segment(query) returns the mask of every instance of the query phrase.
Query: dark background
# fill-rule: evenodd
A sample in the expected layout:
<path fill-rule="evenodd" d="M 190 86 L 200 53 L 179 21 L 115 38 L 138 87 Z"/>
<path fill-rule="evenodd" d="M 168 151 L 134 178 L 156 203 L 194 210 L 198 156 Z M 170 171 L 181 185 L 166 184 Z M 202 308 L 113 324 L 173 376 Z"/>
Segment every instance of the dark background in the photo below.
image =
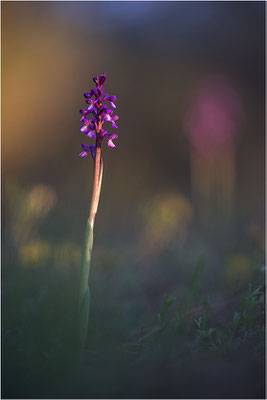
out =
<path fill-rule="evenodd" d="M 264 207 L 265 13 L 265 2 L 2 2 L 2 297 L 3 398 L 56 397 L 140 397 L 252 398 L 264 396 L 264 368 L 263 337 L 255 336 L 253 346 L 242 339 L 246 347 L 228 351 L 234 359 L 222 352 L 215 355 L 193 355 L 182 363 L 183 378 L 174 368 L 169 372 L 164 350 L 156 360 L 149 354 L 134 373 L 123 375 L 124 369 L 114 357 L 118 350 L 157 314 L 165 294 L 177 298 L 174 307 L 176 312 L 188 292 L 193 271 L 200 259 L 204 266 L 200 293 L 192 307 L 206 302 L 225 305 L 222 311 L 214 312 L 224 330 L 250 284 L 254 289 L 264 282 Z M 80 132 L 79 109 L 85 106 L 83 94 L 94 86 L 92 77 L 107 72 L 106 92 L 118 97 L 116 113 L 119 117 L 115 150 L 103 145 L 104 175 L 99 210 L 96 220 L 90 285 L 92 296 L 88 343 L 88 349 L 103 353 L 106 361 L 96 361 L 97 367 L 91 367 L 91 355 L 80 373 L 72 374 L 73 389 L 59 379 L 57 366 L 52 374 L 57 383 L 49 385 L 44 373 L 65 331 L 64 321 L 69 318 L 75 297 L 84 229 L 89 209 L 93 166 L 91 158 L 79 159 L 80 144 L 92 141 Z M 96 386 L 89 383 L 90 369 L 97 370 Z M 197 118 L 193 129 L 188 128 L 187 119 Z M 258 346 L 263 345 L 255 354 L 250 349 Z M 211 100 L 204 99 L 212 91 Z M 175 354 L 175 342 L 170 353 Z M 203 116 L 199 110 L 203 106 Z"/>

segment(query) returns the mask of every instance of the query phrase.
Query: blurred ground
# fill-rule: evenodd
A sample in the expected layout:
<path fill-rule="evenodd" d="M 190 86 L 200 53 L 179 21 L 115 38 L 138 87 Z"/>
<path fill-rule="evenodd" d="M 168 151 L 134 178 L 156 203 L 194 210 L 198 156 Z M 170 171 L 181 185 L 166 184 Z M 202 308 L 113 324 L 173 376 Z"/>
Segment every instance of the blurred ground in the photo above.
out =
<path fill-rule="evenodd" d="M 243 309 L 241 299 L 247 296 L 249 284 L 262 293 L 265 273 L 264 260 L 264 38 L 264 2 L 135 2 L 2 2 L 2 9 L 2 238 L 2 398 L 264 398 L 264 319 L 262 294 L 249 297 L 249 304 Z M 92 297 L 88 342 L 79 367 L 66 368 L 79 274 L 81 246 L 89 204 L 92 175 L 91 159 L 79 159 L 80 144 L 91 141 L 79 132 L 79 109 L 84 106 L 83 93 L 93 87 L 92 77 L 106 71 L 108 78 L 105 85 L 108 93 L 119 97 L 116 113 L 120 116 L 116 149 L 104 148 L 104 179 L 96 225 L 90 285 Z M 164 295 L 175 297 L 165 331 L 158 319 Z M 208 326 L 198 333 L 195 321 L 205 312 L 209 313 Z M 158 328 L 160 333 L 141 344 L 140 337 Z M 210 349 L 209 328 L 215 328 L 216 348 Z M 208 346 L 201 347 L 197 338 L 208 334 Z M 235 313 L 240 313 L 240 322 L 234 319 Z"/>

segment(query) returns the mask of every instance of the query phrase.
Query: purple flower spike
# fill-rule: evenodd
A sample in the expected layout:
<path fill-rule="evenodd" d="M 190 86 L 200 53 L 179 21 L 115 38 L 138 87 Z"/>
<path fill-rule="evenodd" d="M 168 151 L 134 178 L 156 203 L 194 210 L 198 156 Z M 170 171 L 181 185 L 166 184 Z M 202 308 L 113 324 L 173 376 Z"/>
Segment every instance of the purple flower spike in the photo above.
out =
<path fill-rule="evenodd" d="M 87 137 L 97 140 L 92 146 L 82 145 L 83 152 L 78 155 L 81 157 L 86 157 L 89 151 L 95 158 L 95 152 L 96 146 L 101 147 L 103 141 L 106 136 L 108 147 L 116 147 L 113 141 L 119 136 L 115 134 L 110 134 L 105 130 L 103 128 L 105 121 L 111 122 L 112 128 L 119 128 L 115 122 L 120 118 L 116 115 L 113 115 L 113 110 L 109 108 L 104 102 L 108 101 L 112 109 L 116 108 L 115 102 L 118 98 L 115 96 L 110 96 L 104 93 L 103 86 L 106 80 L 106 73 L 102 73 L 101 75 L 92 78 L 96 85 L 96 88 L 84 93 L 85 100 L 88 106 L 87 109 L 81 109 L 79 113 L 83 115 L 80 120 L 83 124 L 80 128 L 81 132 L 86 134 Z M 92 118 L 87 120 L 86 116 L 92 112 Z"/>

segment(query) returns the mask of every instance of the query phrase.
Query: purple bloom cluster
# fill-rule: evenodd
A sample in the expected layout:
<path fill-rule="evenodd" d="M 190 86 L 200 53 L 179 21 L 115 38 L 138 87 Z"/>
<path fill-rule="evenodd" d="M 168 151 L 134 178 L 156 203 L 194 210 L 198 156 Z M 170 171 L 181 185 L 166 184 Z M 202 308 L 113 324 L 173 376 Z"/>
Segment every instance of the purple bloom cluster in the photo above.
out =
<path fill-rule="evenodd" d="M 103 103 L 108 101 L 112 108 L 116 108 L 115 102 L 118 98 L 115 96 L 110 96 L 103 91 L 103 86 L 106 80 L 106 73 L 102 73 L 99 77 L 94 77 L 93 80 L 96 85 L 96 89 L 93 89 L 89 92 L 84 93 L 85 100 L 88 106 L 86 109 L 81 109 L 79 113 L 83 116 L 80 120 L 83 124 L 79 131 L 86 134 L 88 137 L 96 139 L 96 144 L 89 145 L 81 144 L 83 151 L 78 155 L 85 158 L 90 151 L 94 159 L 95 156 L 95 150 L 96 146 L 101 146 L 105 137 L 107 140 L 108 147 L 116 147 L 113 141 L 119 136 L 116 134 L 110 134 L 102 128 L 105 121 L 111 122 L 112 128 L 117 128 L 116 121 L 120 118 L 116 115 L 113 115 L 113 110 Z M 89 118 L 89 114 L 91 114 Z"/>

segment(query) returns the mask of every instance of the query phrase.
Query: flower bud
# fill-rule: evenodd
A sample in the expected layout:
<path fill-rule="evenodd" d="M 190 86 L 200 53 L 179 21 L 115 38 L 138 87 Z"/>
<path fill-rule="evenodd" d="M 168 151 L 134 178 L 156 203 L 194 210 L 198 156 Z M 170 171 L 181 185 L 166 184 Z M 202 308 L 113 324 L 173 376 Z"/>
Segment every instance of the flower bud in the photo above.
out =
<path fill-rule="evenodd" d="M 106 73 L 102 73 L 104 74 L 101 74 L 99 81 L 100 81 L 100 85 L 103 85 L 105 83 L 106 79 Z"/>

